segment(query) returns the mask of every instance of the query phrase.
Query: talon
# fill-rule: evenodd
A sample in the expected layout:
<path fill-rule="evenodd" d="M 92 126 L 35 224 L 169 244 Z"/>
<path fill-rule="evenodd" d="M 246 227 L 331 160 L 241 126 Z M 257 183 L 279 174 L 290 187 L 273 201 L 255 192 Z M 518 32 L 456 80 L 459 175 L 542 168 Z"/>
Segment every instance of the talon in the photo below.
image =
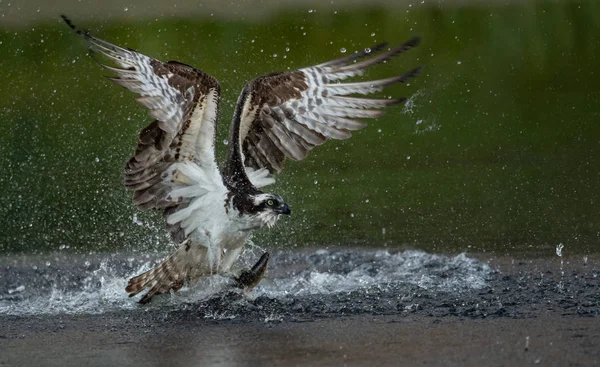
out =
<path fill-rule="evenodd" d="M 269 253 L 265 252 L 251 269 L 245 269 L 236 277 L 234 279 L 238 288 L 247 289 L 251 289 L 255 287 L 260 282 L 264 275 L 266 270 L 269 258 Z"/>

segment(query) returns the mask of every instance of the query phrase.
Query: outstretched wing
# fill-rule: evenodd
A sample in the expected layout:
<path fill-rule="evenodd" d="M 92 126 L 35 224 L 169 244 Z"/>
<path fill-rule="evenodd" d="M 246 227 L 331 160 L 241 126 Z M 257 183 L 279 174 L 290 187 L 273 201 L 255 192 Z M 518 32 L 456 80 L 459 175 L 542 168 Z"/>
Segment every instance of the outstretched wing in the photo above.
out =
<path fill-rule="evenodd" d="M 242 185 L 250 179 L 254 184 L 256 175 L 263 179 L 263 183 L 269 183 L 264 176 L 268 173 L 279 173 L 282 169 L 285 158 L 303 160 L 314 147 L 322 144 L 328 139 L 346 139 L 351 137 L 351 132 L 365 127 L 366 123 L 358 119 L 379 117 L 383 114 L 382 107 L 404 102 L 406 98 L 396 99 L 377 99 L 349 96 L 355 94 L 370 94 L 390 85 L 403 82 L 414 76 L 420 71 L 420 67 L 405 74 L 384 79 L 347 83 L 339 83 L 342 79 L 363 74 L 366 68 L 383 62 L 419 44 L 419 38 L 414 38 L 400 46 L 378 54 L 386 44 L 371 49 L 318 65 L 288 72 L 268 74 L 251 81 L 246 85 L 239 99 L 231 131 L 228 159 L 224 172 L 225 179 L 232 185 Z"/>
<path fill-rule="evenodd" d="M 101 65 L 115 74 L 110 80 L 140 95 L 137 101 L 150 109 L 150 113 L 156 120 L 140 132 L 137 149 L 133 157 L 128 161 L 124 170 L 124 183 L 127 189 L 133 191 L 133 201 L 141 209 L 145 210 L 154 208 L 166 210 L 167 215 L 185 207 L 188 203 L 216 185 L 224 186 L 215 159 L 215 133 L 220 87 L 218 81 L 209 75 L 192 67 L 175 61 L 163 62 L 149 57 L 130 49 L 125 49 L 92 36 L 87 32 L 78 29 L 63 15 L 65 22 L 88 42 L 92 53 L 99 53 L 117 66 Z M 180 227 L 170 229 L 177 232 Z"/>

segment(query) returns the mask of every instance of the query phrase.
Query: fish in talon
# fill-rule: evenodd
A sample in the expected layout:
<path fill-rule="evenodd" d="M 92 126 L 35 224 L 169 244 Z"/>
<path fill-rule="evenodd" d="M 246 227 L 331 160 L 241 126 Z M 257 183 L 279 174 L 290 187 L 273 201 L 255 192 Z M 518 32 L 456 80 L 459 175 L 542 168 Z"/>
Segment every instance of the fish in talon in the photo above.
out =
<path fill-rule="evenodd" d="M 234 279 L 238 288 L 247 289 L 251 289 L 255 287 L 261 281 L 264 276 L 266 272 L 267 267 L 269 258 L 269 253 L 265 252 L 257 262 L 251 269 L 246 269 L 242 270 L 238 276 Z"/>

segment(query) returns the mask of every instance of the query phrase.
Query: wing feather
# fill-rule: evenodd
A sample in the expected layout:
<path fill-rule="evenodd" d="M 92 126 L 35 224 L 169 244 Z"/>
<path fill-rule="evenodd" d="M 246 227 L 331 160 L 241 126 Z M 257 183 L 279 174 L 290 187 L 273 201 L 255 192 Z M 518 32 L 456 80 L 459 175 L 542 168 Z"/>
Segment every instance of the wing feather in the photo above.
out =
<path fill-rule="evenodd" d="M 215 134 L 220 88 L 219 83 L 211 76 L 188 65 L 175 61 L 163 62 L 130 49 L 126 49 L 92 36 L 88 32 L 77 29 L 67 18 L 62 16 L 66 23 L 88 42 L 93 59 L 114 75 L 107 78 L 115 83 L 139 95 L 137 102 L 149 109 L 149 114 L 156 119 L 139 133 L 137 149 L 124 168 L 124 184 L 127 189 L 133 191 L 133 203 L 142 210 L 157 209 L 164 210 L 165 215 L 173 215 L 185 210 L 188 216 L 191 201 L 207 192 L 206 187 L 224 187 L 215 159 Z M 175 222 L 170 221 L 169 226 L 174 238 L 182 239 L 182 230 L 190 231 Z M 116 65 L 104 64 L 104 59 Z"/>
<path fill-rule="evenodd" d="M 378 80 L 341 83 L 340 80 L 363 74 L 366 68 L 382 63 L 418 45 L 420 39 L 414 38 L 396 47 L 383 52 L 386 44 L 378 45 L 370 49 L 317 65 L 289 72 L 268 74 L 251 81 L 246 85 L 239 99 L 230 134 L 230 141 L 227 164 L 224 171 L 224 178 L 233 186 L 251 184 L 244 170 L 250 168 L 254 170 L 266 169 L 272 174 L 281 172 L 285 158 L 302 161 L 308 155 L 311 149 L 322 144 L 328 139 L 349 139 L 352 132 L 366 127 L 365 118 L 377 118 L 383 115 L 382 108 L 404 102 L 406 98 L 390 99 L 354 97 L 357 94 L 367 95 L 381 90 L 390 85 L 405 82 L 419 73 L 420 67 L 401 75 Z"/>

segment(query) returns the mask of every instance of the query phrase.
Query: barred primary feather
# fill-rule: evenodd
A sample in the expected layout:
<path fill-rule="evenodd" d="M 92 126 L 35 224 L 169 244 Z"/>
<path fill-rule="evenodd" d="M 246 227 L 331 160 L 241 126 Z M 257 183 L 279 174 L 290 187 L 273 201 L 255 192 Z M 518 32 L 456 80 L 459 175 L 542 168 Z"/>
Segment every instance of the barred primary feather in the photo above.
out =
<path fill-rule="evenodd" d="M 418 73 L 420 68 L 414 69 L 405 74 L 384 79 L 341 84 L 339 81 L 353 76 L 362 75 L 366 68 L 381 63 L 418 45 L 420 39 L 414 38 L 399 46 L 378 54 L 384 48 L 385 43 L 368 50 L 317 65 L 289 72 L 268 74 L 257 78 L 247 83 L 240 97 L 232 126 L 227 166 L 224 173 L 226 178 L 232 182 L 245 180 L 241 166 L 257 169 L 267 168 L 272 174 L 282 171 L 284 159 L 303 160 L 314 147 L 322 144 L 328 139 L 347 139 L 351 137 L 351 132 L 364 128 L 367 124 L 361 118 L 377 118 L 383 115 L 382 108 L 404 102 L 406 98 L 392 99 L 381 99 L 354 97 L 353 94 L 368 94 L 379 91 L 390 85 L 404 82 Z"/>

